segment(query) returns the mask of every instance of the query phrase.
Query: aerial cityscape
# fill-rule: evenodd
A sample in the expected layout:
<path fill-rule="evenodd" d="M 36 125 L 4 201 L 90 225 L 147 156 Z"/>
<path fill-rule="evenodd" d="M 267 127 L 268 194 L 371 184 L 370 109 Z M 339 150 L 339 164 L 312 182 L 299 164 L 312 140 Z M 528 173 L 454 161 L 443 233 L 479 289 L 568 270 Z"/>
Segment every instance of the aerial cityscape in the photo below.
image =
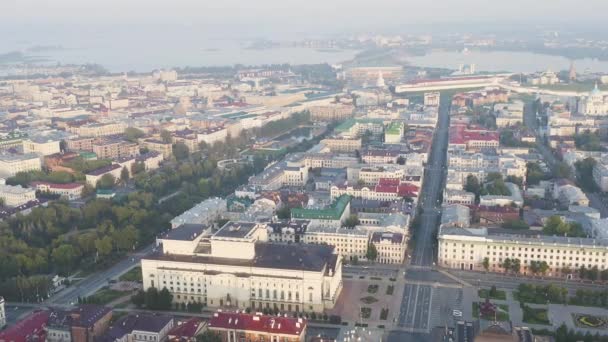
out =
<path fill-rule="evenodd" d="M 608 26 L 605 22 L 608 2 L 596 0 L 575 4 L 568 0 L 497 3 L 478 0 L 455 0 L 437 4 L 418 0 L 284 3 L 276 0 L 231 0 L 213 5 L 191 0 L 74 1 L 8 0 L 0 5 L 0 101 L 0 342 L 176 342 L 475 341 L 608 342 Z"/>

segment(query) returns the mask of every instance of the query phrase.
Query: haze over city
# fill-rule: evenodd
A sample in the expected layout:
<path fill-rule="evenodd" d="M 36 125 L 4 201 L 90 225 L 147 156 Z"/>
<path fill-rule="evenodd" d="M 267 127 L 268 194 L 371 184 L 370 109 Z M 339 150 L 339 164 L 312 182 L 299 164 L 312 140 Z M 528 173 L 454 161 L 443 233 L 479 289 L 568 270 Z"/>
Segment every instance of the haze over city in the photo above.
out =
<path fill-rule="evenodd" d="M 0 2 L 0 238 L 0 342 L 151 342 L 179 341 L 214 342 L 431 341 L 608 342 L 608 44 L 605 0 L 501 1 L 473 0 L 280 1 L 110 0 L 4 0 Z"/>

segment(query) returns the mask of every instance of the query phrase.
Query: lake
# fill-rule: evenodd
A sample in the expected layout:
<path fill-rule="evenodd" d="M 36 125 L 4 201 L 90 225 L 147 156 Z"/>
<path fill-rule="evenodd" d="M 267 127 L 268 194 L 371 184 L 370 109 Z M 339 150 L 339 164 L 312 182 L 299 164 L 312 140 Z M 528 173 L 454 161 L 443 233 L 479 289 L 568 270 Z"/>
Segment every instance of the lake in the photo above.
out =
<path fill-rule="evenodd" d="M 188 42 L 180 41 L 133 41 L 128 44 L 112 42 L 104 39 L 84 43 L 78 47 L 69 47 L 36 53 L 35 56 L 46 59 L 50 62 L 66 64 L 80 64 L 93 63 L 102 65 L 111 72 L 125 72 L 129 71 L 148 72 L 155 69 L 191 66 L 228 66 L 237 64 L 250 65 L 275 64 L 310 64 L 327 63 L 331 64 L 343 62 L 351 59 L 359 52 L 355 50 L 320 50 L 312 48 L 298 47 L 281 47 L 262 49 L 249 49 L 246 42 L 235 40 L 210 40 L 194 39 Z"/>
<path fill-rule="evenodd" d="M 459 64 L 475 64 L 477 71 L 495 72 L 502 71 L 530 73 L 550 69 L 556 72 L 562 70 L 568 70 L 570 67 L 571 60 L 565 57 L 526 52 L 498 51 L 489 51 L 471 50 L 466 53 L 456 51 L 438 50 L 434 50 L 423 56 L 411 56 L 407 57 L 407 61 L 416 66 L 439 68 L 458 69 Z M 608 61 L 602 61 L 590 59 L 580 59 L 574 60 L 574 66 L 579 74 L 586 71 L 593 72 L 608 72 Z"/>

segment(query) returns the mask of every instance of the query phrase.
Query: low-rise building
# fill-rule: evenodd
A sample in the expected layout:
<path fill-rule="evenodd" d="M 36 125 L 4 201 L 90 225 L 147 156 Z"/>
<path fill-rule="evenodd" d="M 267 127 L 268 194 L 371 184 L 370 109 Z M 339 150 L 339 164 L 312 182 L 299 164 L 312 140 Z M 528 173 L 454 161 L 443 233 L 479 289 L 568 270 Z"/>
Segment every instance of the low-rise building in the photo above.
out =
<path fill-rule="evenodd" d="M 256 341 L 305 342 L 307 323 L 306 319 L 278 316 L 271 316 L 255 314 L 224 312 L 219 311 L 213 314 L 209 321 L 208 330 L 219 335 L 222 341 Z"/>
<path fill-rule="evenodd" d="M 139 313 L 135 314 L 129 314 L 120 318 L 112 324 L 106 333 L 95 340 L 97 342 L 113 342 L 117 341 L 126 342 L 146 342 L 155 341 L 159 342 L 166 341 L 168 334 L 174 326 L 174 318 L 168 315 L 164 315 L 144 313 Z"/>
<path fill-rule="evenodd" d="M 361 139 L 359 138 L 352 139 L 348 138 L 335 137 L 331 138 L 324 139 L 320 142 L 324 145 L 332 152 L 339 152 L 337 153 L 344 152 L 349 153 L 353 152 L 357 150 L 361 150 Z"/>
<path fill-rule="evenodd" d="M 1 331 L 0 332 L 0 342 L 19 342 L 42 341 L 46 338 L 46 332 L 45 328 L 49 318 L 50 313 L 45 310 L 40 310 L 32 313 L 11 326 Z"/>
<path fill-rule="evenodd" d="M 172 155 L 172 144 L 170 143 L 164 142 L 160 140 L 149 138 L 151 139 L 146 139 L 142 141 L 142 147 L 144 147 L 151 151 L 154 151 L 162 154 L 164 158 L 170 158 Z"/>
<path fill-rule="evenodd" d="M 119 139 L 106 139 L 104 140 L 96 141 L 93 145 L 93 152 L 101 159 L 114 159 L 128 157 L 133 157 L 139 155 L 139 147 L 137 143 L 130 142 Z"/>
<path fill-rule="evenodd" d="M 366 255 L 368 247 L 369 238 L 369 234 L 365 231 L 357 229 L 339 228 L 316 226 L 310 225 L 303 237 L 303 243 L 320 244 L 327 244 L 335 247 L 336 252 L 343 258 L 349 261 L 361 261 L 366 260 Z"/>
<path fill-rule="evenodd" d="M 6 177 L 11 177 L 15 175 L 19 172 L 37 171 L 41 169 L 41 160 L 39 156 L 35 154 L 32 153 L 28 154 L 0 154 L 0 175 Z"/>
<path fill-rule="evenodd" d="M 41 156 L 45 156 L 61 152 L 60 151 L 60 143 L 61 139 L 56 136 L 31 136 L 24 140 L 23 141 L 23 152 L 36 154 Z"/>
<path fill-rule="evenodd" d="M 46 342 L 62 342 L 66 341 L 83 342 L 92 342 L 103 334 L 109 326 L 112 315 L 112 310 L 107 307 L 91 304 L 83 304 L 71 310 L 63 310 L 59 309 L 51 311 L 46 328 L 47 331 Z"/>
<path fill-rule="evenodd" d="M 77 183 L 55 183 L 38 181 L 30 184 L 32 186 L 38 191 L 45 192 L 58 195 L 63 198 L 70 200 L 78 199 L 81 197 L 83 188 L 84 188 L 83 184 Z"/>
<path fill-rule="evenodd" d="M 93 170 L 85 174 L 86 182 L 93 187 L 97 186 L 97 182 L 105 175 L 108 174 L 114 177 L 114 180 L 117 181 L 120 179 L 122 168 L 119 164 L 112 164 L 110 165 Z"/>
<path fill-rule="evenodd" d="M 518 259 L 521 266 L 520 272 L 524 274 L 531 274 L 530 267 L 532 261 L 546 261 L 549 267 L 547 275 L 552 276 L 572 276 L 577 274 L 576 270 L 584 266 L 588 269 L 596 267 L 600 270 L 608 269 L 608 242 L 604 240 L 541 235 L 536 232 L 524 233 L 526 232 L 508 233 L 503 230 L 494 231 L 488 228 L 450 228 L 441 228 L 438 237 L 438 264 L 442 267 L 481 271 L 485 270 L 483 265 L 484 259 L 488 260 L 488 270 L 495 272 L 504 272 L 502 265 L 506 259 Z"/>
<path fill-rule="evenodd" d="M 170 221 L 172 228 L 175 228 L 183 224 L 197 224 L 210 225 L 222 217 L 227 210 L 227 205 L 226 200 L 218 197 L 213 198 L 209 198 L 199 203 L 192 208 L 177 216 Z"/>
<path fill-rule="evenodd" d="M 36 199 L 36 190 L 33 188 L 25 188 L 18 185 L 14 186 L 8 185 L 0 185 L 0 197 L 4 202 L 6 206 L 14 207 L 22 205 Z"/>
<path fill-rule="evenodd" d="M 313 226 L 327 227 L 340 228 L 345 219 L 350 216 L 350 204 L 351 196 L 347 195 L 342 195 L 335 200 L 328 208 L 295 208 L 291 210 L 291 218 L 299 220 L 309 220 Z"/>
<path fill-rule="evenodd" d="M 370 241 L 375 247 L 377 254 L 375 261 L 384 264 L 402 264 L 405 259 L 407 247 L 407 239 L 405 235 L 400 233 L 386 232 L 374 232 L 371 237 Z"/>

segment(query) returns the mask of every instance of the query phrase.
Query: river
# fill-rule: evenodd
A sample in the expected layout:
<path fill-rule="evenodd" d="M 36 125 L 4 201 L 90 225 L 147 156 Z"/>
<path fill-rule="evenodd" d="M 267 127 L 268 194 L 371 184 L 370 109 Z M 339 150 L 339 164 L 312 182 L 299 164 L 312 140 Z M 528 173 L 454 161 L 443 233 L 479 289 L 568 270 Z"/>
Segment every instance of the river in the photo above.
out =
<path fill-rule="evenodd" d="M 570 67 L 571 60 L 565 57 L 527 52 L 499 51 L 491 51 L 471 50 L 465 53 L 456 51 L 438 50 L 434 50 L 423 56 L 413 56 L 407 57 L 407 61 L 413 65 L 417 66 L 439 68 L 458 69 L 459 64 L 476 64 L 476 71 L 495 72 L 502 71 L 518 73 L 520 72 L 529 73 L 550 69 L 556 72 L 562 70 L 568 70 Z M 608 73 L 608 61 L 603 61 L 587 58 L 589 59 L 577 59 L 573 61 L 575 68 L 579 73 L 586 72 L 604 72 Z"/>

